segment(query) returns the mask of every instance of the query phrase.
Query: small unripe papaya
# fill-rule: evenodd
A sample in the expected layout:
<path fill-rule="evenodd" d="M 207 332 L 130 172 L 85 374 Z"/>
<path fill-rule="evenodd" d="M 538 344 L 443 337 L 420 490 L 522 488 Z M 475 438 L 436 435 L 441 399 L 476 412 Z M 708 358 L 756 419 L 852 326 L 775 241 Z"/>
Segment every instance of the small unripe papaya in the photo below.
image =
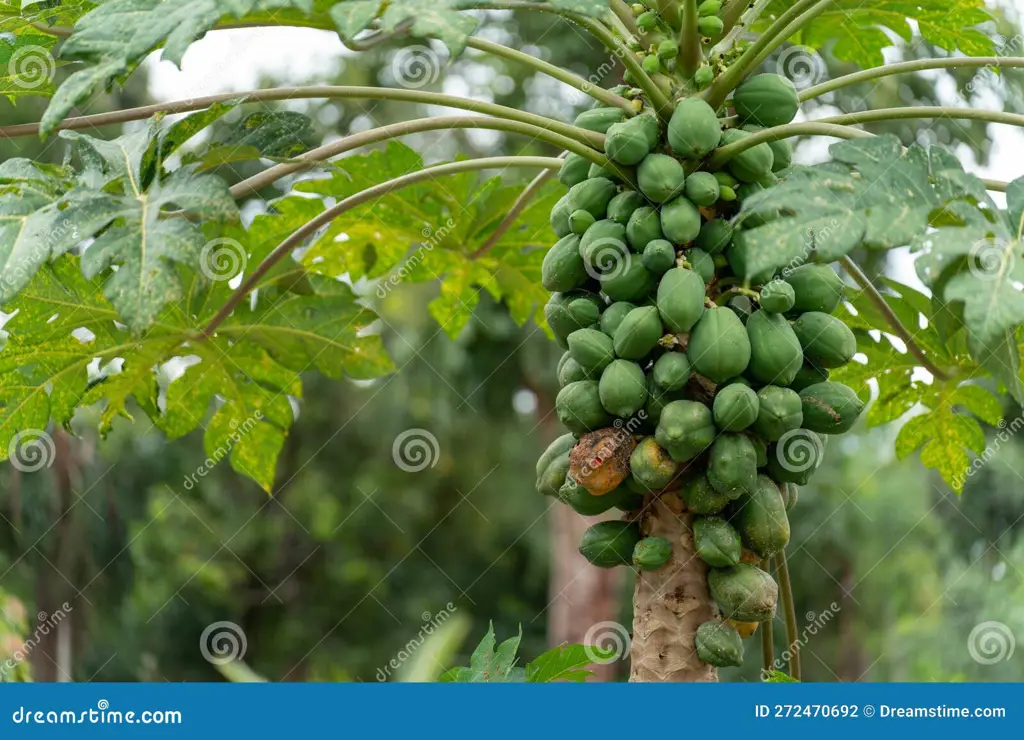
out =
<path fill-rule="evenodd" d="M 685 172 L 681 163 L 673 157 L 662 154 L 650 154 L 643 159 L 637 171 L 637 181 L 641 191 L 650 201 L 657 203 L 663 203 L 677 196 L 683 189 L 685 182 Z"/>
<path fill-rule="evenodd" d="M 716 16 L 706 16 L 698 18 L 698 28 L 700 33 L 705 36 L 712 38 L 718 37 L 724 29 L 724 22 Z"/>

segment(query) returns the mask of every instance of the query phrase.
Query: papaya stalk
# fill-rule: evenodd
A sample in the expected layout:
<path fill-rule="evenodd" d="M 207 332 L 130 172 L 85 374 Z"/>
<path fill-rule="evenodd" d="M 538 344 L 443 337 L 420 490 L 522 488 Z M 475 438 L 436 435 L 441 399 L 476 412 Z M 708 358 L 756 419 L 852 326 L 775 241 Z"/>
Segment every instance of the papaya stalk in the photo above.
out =
<path fill-rule="evenodd" d="M 702 60 L 701 37 L 698 27 L 698 0 L 680 0 L 682 7 L 679 35 L 679 53 L 678 57 L 681 73 L 685 81 L 693 77 Z"/>

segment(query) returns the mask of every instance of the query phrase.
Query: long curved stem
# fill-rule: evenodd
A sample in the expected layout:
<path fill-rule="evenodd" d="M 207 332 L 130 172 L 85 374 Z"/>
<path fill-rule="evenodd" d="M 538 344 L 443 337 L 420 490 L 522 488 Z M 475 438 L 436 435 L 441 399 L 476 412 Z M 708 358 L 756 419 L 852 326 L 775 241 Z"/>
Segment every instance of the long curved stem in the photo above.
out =
<path fill-rule="evenodd" d="M 778 34 L 784 31 L 791 21 L 820 0 L 799 0 L 780 16 L 719 78 L 705 93 L 704 97 L 713 107 L 718 108 L 725 100 L 728 95 L 753 67 L 752 63 L 763 49 L 767 47 Z"/>
<path fill-rule="evenodd" d="M 537 167 L 556 170 L 562 166 L 561 158 L 504 156 L 469 160 L 449 163 L 427 168 L 387 181 L 346 198 L 308 222 L 294 232 L 270 252 L 267 256 L 240 285 L 203 329 L 202 336 L 208 338 L 259 283 L 269 270 L 320 229 L 346 212 L 395 190 L 421 182 L 463 172 L 512 167 Z"/>
<path fill-rule="evenodd" d="M 786 124 L 754 132 L 740 140 L 717 149 L 708 161 L 709 168 L 718 168 L 738 153 L 761 143 L 804 135 L 817 135 L 848 139 L 868 138 L 874 135 L 860 129 L 833 123 L 825 123 L 816 121 Z"/>
<path fill-rule="evenodd" d="M 789 656 L 789 675 L 800 682 L 802 673 L 800 659 L 798 631 L 792 585 L 786 554 L 783 549 L 776 556 L 776 569 L 778 576 L 781 599 L 784 611 L 787 641 L 787 652 Z"/>
<path fill-rule="evenodd" d="M 181 113 L 203 109 L 215 104 L 235 100 L 243 102 L 264 102 L 300 99 L 372 99 L 427 104 L 466 110 L 505 119 L 534 125 L 574 139 L 583 143 L 603 149 L 603 136 L 556 120 L 508 107 L 445 94 L 419 90 L 384 88 L 364 86 L 301 86 L 223 93 L 74 118 L 65 119 L 57 126 L 57 130 L 77 130 L 144 119 L 159 113 Z M 0 127 L 0 139 L 38 134 L 40 127 L 38 122 Z"/>
<path fill-rule="evenodd" d="M 283 177 L 312 167 L 335 156 L 372 144 L 420 132 L 457 129 L 485 129 L 506 131 L 531 136 L 580 155 L 601 166 L 607 165 L 609 160 L 605 155 L 574 140 L 528 124 L 480 116 L 447 116 L 415 119 L 383 126 L 354 134 L 306 152 L 292 161 L 275 165 L 232 186 L 229 192 L 236 198 L 256 193 Z"/>
<path fill-rule="evenodd" d="M 914 60 L 886 65 L 841 76 L 806 89 L 800 92 L 799 97 L 801 101 L 812 99 L 844 87 L 892 75 L 936 69 L 988 67 L 1024 68 L 1024 58 L 1016 58 L 989 56 L 987 57 L 961 57 Z"/>
<path fill-rule="evenodd" d="M 847 271 L 860 288 L 864 291 L 865 295 L 886 319 L 892 329 L 892 333 L 899 337 L 906 345 L 909 352 L 939 381 L 946 381 L 950 379 L 949 374 L 935 365 L 924 353 L 916 343 L 910 332 L 902 323 L 871 281 L 850 257 L 841 257 L 839 262 Z"/>
<path fill-rule="evenodd" d="M 477 37 L 470 37 L 467 41 L 467 46 L 515 62 L 527 65 L 592 97 L 608 106 L 617 107 L 627 112 L 628 115 L 634 115 L 635 111 L 630 101 L 557 66 L 515 49 Z"/>
<path fill-rule="evenodd" d="M 697 0 L 680 0 L 682 7 L 679 32 L 679 51 L 678 56 L 681 72 L 684 78 L 688 80 L 693 77 L 702 60 L 701 37 L 698 26 Z"/>
<path fill-rule="evenodd" d="M 901 108 L 887 108 L 849 113 L 817 119 L 817 122 L 841 124 L 848 125 L 890 120 L 943 118 L 977 120 L 1019 126 L 1024 126 L 1024 115 L 1005 112 L 971 108 L 936 106 L 913 106 Z"/>
<path fill-rule="evenodd" d="M 470 255 L 470 260 L 476 260 L 483 256 L 493 248 L 515 222 L 532 199 L 548 180 L 554 176 L 556 170 L 550 169 L 545 169 L 530 182 L 519 195 L 507 214 L 495 230 L 479 249 Z"/>

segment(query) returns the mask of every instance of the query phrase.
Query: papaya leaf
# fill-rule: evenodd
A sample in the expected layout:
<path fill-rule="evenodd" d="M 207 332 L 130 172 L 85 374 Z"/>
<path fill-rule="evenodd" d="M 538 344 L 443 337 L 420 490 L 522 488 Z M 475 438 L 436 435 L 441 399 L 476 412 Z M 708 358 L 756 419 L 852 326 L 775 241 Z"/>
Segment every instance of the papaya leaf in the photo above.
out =
<path fill-rule="evenodd" d="M 929 0 L 922 2 L 879 0 L 835 0 L 826 11 L 805 25 L 792 40 L 797 43 L 819 49 L 831 44 L 831 51 L 839 59 L 867 68 L 884 64 L 883 50 L 894 46 L 893 36 L 908 44 L 913 38 L 913 27 L 928 42 L 948 52 L 959 50 L 967 55 L 985 55 L 994 53 L 994 41 L 975 27 L 991 19 L 983 0 Z M 772 3 L 776 16 L 794 4 L 795 0 Z M 769 21 L 763 21 L 759 27 L 762 31 Z"/>
<path fill-rule="evenodd" d="M 527 682 L 536 683 L 562 681 L 583 682 L 594 673 L 585 669 L 594 662 L 614 659 L 617 653 L 614 649 L 576 644 L 565 644 L 557 647 L 542 654 L 525 666 Z"/>
<path fill-rule="evenodd" d="M 441 682 L 480 683 L 498 683 L 525 680 L 525 672 L 515 667 L 517 653 L 522 636 L 521 626 L 517 636 L 496 645 L 493 623 L 489 623 L 489 629 L 470 657 L 470 667 L 449 668 L 441 677 Z"/>
<path fill-rule="evenodd" d="M 316 141 L 311 120 L 303 114 L 289 111 L 255 112 L 215 132 L 214 136 L 195 152 L 191 152 L 183 157 L 183 162 L 187 164 L 198 162 L 206 169 L 236 162 L 263 158 L 274 159 L 288 159 L 308 151 Z"/>
<path fill-rule="evenodd" d="M 555 240 L 547 215 L 564 189 L 555 182 L 541 191 L 486 254 L 476 254 L 494 232 L 522 190 L 520 185 L 504 185 L 498 177 L 481 182 L 475 174 L 468 173 L 397 190 L 340 216 L 329 224 L 303 255 L 302 263 L 308 270 L 333 279 L 345 275 L 354 281 L 364 278 L 377 279 L 377 296 L 384 297 L 400 283 L 441 280 L 440 295 L 430 306 L 431 314 L 452 338 L 459 335 L 484 291 L 506 302 L 513 318 L 521 325 L 532 317 L 543 326 L 542 308 L 548 297 L 539 280 L 544 253 Z M 422 169 L 422 158 L 403 144 L 392 142 L 386 149 L 340 159 L 331 178 L 301 181 L 294 190 L 340 200 L 384 180 Z M 309 202 L 308 198 L 293 196 L 276 202 L 282 208 L 295 199 Z"/>
<path fill-rule="evenodd" d="M 58 89 L 42 119 L 41 132 L 45 135 L 52 133 L 59 122 L 76 106 L 117 79 L 127 75 L 153 50 L 163 47 L 162 56 L 178 65 L 189 45 L 210 30 L 224 17 L 244 18 L 250 14 L 271 13 L 292 9 L 312 14 L 314 0 L 109 0 L 77 19 L 73 32 L 60 49 L 62 58 L 84 62 L 87 66 L 71 75 Z"/>
<path fill-rule="evenodd" d="M 962 492 L 963 487 L 970 464 L 968 450 L 982 456 L 986 445 L 984 432 L 976 420 L 966 415 L 953 413 L 947 406 L 910 418 L 899 431 L 895 444 L 897 457 L 902 460 L 921 447 L 921 461 L 926 467 L 937 470 L 946 482 L 958 493 Z"/>
<path fill-rule="evenodd" d="M 784 672 L 775 669 L 767 671 L 762 680 L 766 683 L 782 683 L 799 682 L 797 679 L 793 678 Z"/>
<path fill-rule="evenodd" d="M 6 97 L 13 102 L 26 97 L 50 97 L 56 89 L 53 81 L 59 65 L 54 56 L 54 44 L 56 37 L 39 33 L 33 29 L 34 33 L 24 32 L 16 34 L 3 30 L 4 24 L 0 21 L 0 94 Z"/>

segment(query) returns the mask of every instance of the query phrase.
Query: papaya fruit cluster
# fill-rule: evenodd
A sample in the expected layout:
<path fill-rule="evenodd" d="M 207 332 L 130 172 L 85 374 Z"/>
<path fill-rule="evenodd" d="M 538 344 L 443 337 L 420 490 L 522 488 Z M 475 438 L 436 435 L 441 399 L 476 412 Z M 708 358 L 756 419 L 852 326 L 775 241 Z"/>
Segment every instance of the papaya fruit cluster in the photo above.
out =
<path fill-rule="evenodd" d="M 557 367 L 556 415 L 569 431 L 546 450 L 537 463 L 537 488 L 588 516 L 618 508 L 625 513 L 621 521 L 603 521 L 587 530 L 579 551 L 599 568 L 631 564 L 643 570 L 660 569 L 671 559 L 674 543 L 642 535 L 640 512 L 656 496 L 674 493 L 692 514 L 695 551 L 709 566 L 709 589 L 724 619 L 703 624 L 695 638 L 699 658 L 718 667 L 742 661 L 742 642 L 760 622 L 774 617 L 778 588 L 762 565 L 787 546 L 790 534 L 787 511 L 822 459 L 825 436 L 848 431 L 864 404 L 849 387 L 829 380 L 829 371 L 850 361 L 857 349 L 853 332 L 832 314 L 843 298 L 843 282 L 828 265 L 807 263 L 746 285 L 741 255 L 733 247 L 731 220 L 740 201 L 785 176 L 791 156 L 786 143 L 759 144 L 730 159 L 719 172 L 705 165 L 713 151 L 749 134 L 747 128 L 789 122 L 797 112 L 796 92 L 788 81 L 775 75 L 757 75 L 738 88 L 732 103 L 743 128 L 724 128 L 716 111 L 699 98 L 680 100 L 664 131 L 655 116 L 645 111 L 627 120 L 619 109 L 600 108 L 582 113 L 575 125 L 605 133 L 609 166 L 597 168 L 570 154 L 559 176 L 569 191 L 553 208 L 550 222 L 559 239 L 543 260 L 542 283 L 552 294 L 544 313 L 558 343 L 566 350 Z"/>
<path fill-rule="evenodd" d="M 678 29 L 669 24 L 659 12 L 659 6 L 652 0 L 630 5 L 637 27 L 645 41 L 650 42 L 646 48 L 635 39 L 631 39 L 630 48 L 640 56 L 643 71 L 648 75 L 670 74 L 678 71 L 676 61 L 680 49 L 676 40 Z M 697 7 L 697 28 L 703 44 L 709 44 L 723 34 L 725 22 L 720 16 L 723 4 L 720 0 L 702 0 Z M 693 73 L 692 84 L 698 91 L 707 88 L 714 80 L 714 71 L 710 64 L 704 63 Z M 627 71 L 624 77 L 625 82 L 633 82 L 631 74 Z"/>

